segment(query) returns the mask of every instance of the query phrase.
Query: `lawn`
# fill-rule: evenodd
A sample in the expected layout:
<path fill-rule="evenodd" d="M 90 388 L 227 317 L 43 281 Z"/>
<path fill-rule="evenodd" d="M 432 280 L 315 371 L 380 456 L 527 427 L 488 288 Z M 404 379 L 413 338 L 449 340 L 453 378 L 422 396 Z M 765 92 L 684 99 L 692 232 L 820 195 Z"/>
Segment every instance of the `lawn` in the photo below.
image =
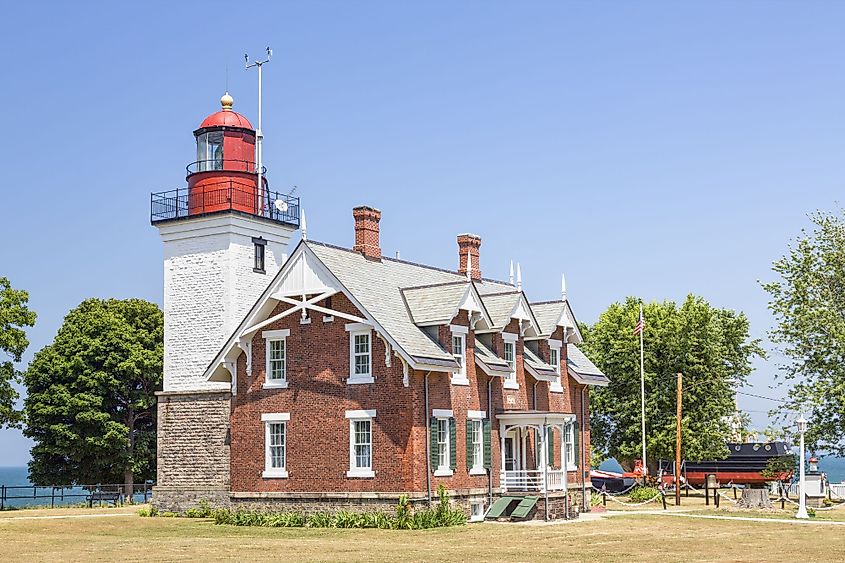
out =
<path fill-rule="evenodd" d="M 3 546 L 3 561 L 45 561 L 100 560 L 104 561 L 195 560 L 396 561 L 629 561 L 763 561 L 833 560 L 845 558 L 845 527 L 836 526 L 708 520 L 645 514 L 625 514 L 592 521 L 551 524 L 476 524 L 455 528 L 418 531 L 273 529 L 220 526 L 204 520 L 164 518 L 141 518 L 123 509 L 96 511 L 18 511 L 16 515 L 0 519 L 0 542 Z M 84 518 L 50 519 L 31 518 L 40 514 L 55 516 L 67 513 L 84 514 Z"/>

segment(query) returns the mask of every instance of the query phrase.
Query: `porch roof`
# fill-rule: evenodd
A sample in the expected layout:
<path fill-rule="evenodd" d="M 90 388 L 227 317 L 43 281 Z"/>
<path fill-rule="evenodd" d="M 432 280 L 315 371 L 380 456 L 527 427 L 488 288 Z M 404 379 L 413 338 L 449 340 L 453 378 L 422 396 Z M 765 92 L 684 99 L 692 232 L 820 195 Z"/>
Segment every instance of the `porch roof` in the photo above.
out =
<path fill-rule="evenodd" d="M 501 424 L 508 426 L 513 426 L 530 425 L 534 426 L 553 425 L 559 425 L 575 421 L 575 413 L 569 413 L 554 412 L 531 410 L 509 410 L 496 415 Z"/>

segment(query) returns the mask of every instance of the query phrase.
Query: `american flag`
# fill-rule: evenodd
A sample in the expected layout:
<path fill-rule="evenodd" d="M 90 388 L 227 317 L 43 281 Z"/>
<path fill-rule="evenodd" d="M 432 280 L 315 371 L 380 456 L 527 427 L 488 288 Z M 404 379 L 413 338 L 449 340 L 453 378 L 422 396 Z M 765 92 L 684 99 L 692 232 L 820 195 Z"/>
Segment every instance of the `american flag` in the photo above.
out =
<path fill-rule="evenodd" d="M 645 321 L 642 309 L 642 306 L 640 306 L 640 311 L 638 321 L 634 330 L 634 335 L 642 334 L 644 330 L 645 326 Z"/>

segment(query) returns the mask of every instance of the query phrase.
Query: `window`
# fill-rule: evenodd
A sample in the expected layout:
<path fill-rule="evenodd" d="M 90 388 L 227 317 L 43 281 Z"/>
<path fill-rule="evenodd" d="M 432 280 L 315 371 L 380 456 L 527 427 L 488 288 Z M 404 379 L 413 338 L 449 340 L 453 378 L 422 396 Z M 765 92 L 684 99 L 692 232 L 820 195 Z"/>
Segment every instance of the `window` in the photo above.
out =
<path fill-rule="evenodd" d="M 216 131 L 200 134 L 197 139 L 197 171 L 219 170 L 223 170 L 223 142 L 224 136 L 222 132 Z"/>
<path fill-rule="evenodd" d="M 265 376 L 264 388 L 286 388 L 288 384 L 287 380 L 286 359 L 286 337 L 290 335 L 288 329 L 281 330 L 265 331 L 261 334 L 265 338 L 266 346 L 266 353 Z"/>
<path fill-rule="evenodd" d="M 470 505 L 471 511 L 470 522 L 479 522 L 484 520 L 484 501 L 471 501 Z"/>
<path fill-rule="evenodd" d="M 450 476 L 454 474 L 455 460 L 455 425 L 452 411 L 443 409 L 433 409 L 431 445 L 432 455 L 432 464 L 435 476 Z"/>
<path fill-rule="evenodd" d="M 372 354 L 371 327 L 362 323 L 351 323 L 346 325 L 346 329 L 350 332 L 350 375 L 347 382 L 351 384 L 360 383 L 372 383 L 374 380 L 372 370 Z"/>
<path fill-rule="evenodd" d="M 566 465 L 568 470 L 574 469 L 576 464 L 575 457 L 575 438 L 574 434 L 575 430 L 575 423 L 570 423 L 565 426 L 564 439 L 564 449 L 566 457 Z"/>
<path fill-rule="evenodd" d="M 286 465 L 286 432 L 287 422 L 290 418 L 289 413 L 262 414 L 262 420 L 265 426 L 265 466 L 263 474 L 263 478 L 287 478 L 288 476 Z"/>
<path fill-rule="evenodd" d="M 452 354 L 456 361 L 460 367 L 458 371 L 452 373 L 451 383 L 455 385 L 469 385 L 469 381 L 467 378 L 466 353 L 466 339 L 468 332 L 468 327 L 456 325 L 451 325 L 452 337 Z"/>
<path fill-rule="evenodd" d="M 510 367 L 510 372 L 504 382 L 504 387 L 511 389 L 518 389 L 518 384 L 516 376 L 516 356 L 515 352 L 516 348 L 516 341 L 518 338 L 518 334 L 504 333 L 502 335 L 504 341 L 503 358 L 508 364 Z"/>
<path fill-rule="evenodd" d="M 470 471 L 480 469 L 483 471 L 483 440 L 482 421 L 477 419 L 467 421 L 468 423 L 469 440 L 471 447 L 471 466 Z"/>
<path fill-rule="evenodd" d="M 549 354 L 549 364 L 555 367 L 555 371 L 557 375 L 556 381 L 550 384 L 550 391 L 555 392 L 563 392 L 560 363 L 562 342 L 558 340 L 550 339 L 549 342 L 550 349 Z"/>
<path fill-rule="evenodd" d="M 350 423 L 350 467 L 346 477 L 374 477 L 375 473 L 372 468 L 372 420 L 375 416 L 375 410 L 370 411 L 347 411 L 346 415 Z"/>
<path fill-rule="evenodd" d="M 253 271 L 257 273 L 266 273 L 265 268 L 265 251 L 266 241 L 262 238 L 253 238 L 252 240 L 254 244 L 254 266 Z"/>
<path fill-rule="evenodd" d="M 443 419 L 438 419 L 437 445 L 438 453 L 438 470 L 449 470 L 449 419 L 441 418 Z"/>

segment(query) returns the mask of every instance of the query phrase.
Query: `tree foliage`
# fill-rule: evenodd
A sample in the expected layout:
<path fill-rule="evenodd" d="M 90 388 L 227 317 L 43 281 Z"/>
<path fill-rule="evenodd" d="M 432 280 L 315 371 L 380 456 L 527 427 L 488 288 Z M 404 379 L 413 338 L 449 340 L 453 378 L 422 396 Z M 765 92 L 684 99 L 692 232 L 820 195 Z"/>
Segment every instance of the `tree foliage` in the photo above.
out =
<path fill-rule="evenodd" d="M 758 340 L 749 339 L 749 322 L 743 314 L 712 307 L 702 298 L 689 295 L 680 307 L 670 301 L 645 304 L 644 363 L 645 368 L 647 457 L 653 475 L 658 459 L 674 459 L 676 432 L 676 372 L 683 372 L 682 457 L 687 460 L 722 459 L 728 454 L 725 444 L 732 432 L 731 420 L 736 410 L 734 389 L 744 383 L 751 370 L 751 359 L 764 353 Z M 641 457 L 641 429 L 639 339 L 633 332 L 639 313 L 640 300 L 630 296 L 624 303 L 614 303 L 602 314 L 596 324 L 586 329 L 584 346 L 586 354 L 610 377 L 610 385 L 591 391 L 591 440 L 597 452 L 616 459 L 629 470 L 634 460 Z"/>
<path fill-rule="evenodd" d="M 845 221 L 840 214 L 818 212 L 809 217 L 814 225 L 812 232 L 804 230 L 785 255 L 774 263 L 773 270 L 782 278 L 762 285 L 771 296 L 769 306 L 777 321 L 777 326 L 769 335 L 788 361 L 781 368 L 781 381 L 791 383 L 788 409 L 807 412 L 811 421 L 806 438 L 811 448 L 845 455 L 845 320 Z"/>
<path fill-rule="evenodd" d="M 154 392 L 160 387 L 163 367 L 163 316 L 157 305 L 138 299 L 116 300 L 88 299 L 69 312 L 52 343 L 37 352 L 23 377 L 28 393 L 25 403 L 27 426 L 24 433 L 35 441 L 29 466 L 30 481 L 42 485 L 75 483 L 121 483 L 152 478 L 155 470 L 155 441 L 156 417 Z"/>
<path fill-rule="evenodd" d="M 24 328 L 34 326 L 36 319 L 36 314 L 28 308 L 29 295 L 26 291 L 13 289 L 8 279 L 0 276 L 0 349 L 6 356 L 5 360 L 0 362 L 0 428 L 7 426 L 16 426 L 20 423 L 21 413 L 14 408 L 19 395 L 13 385 L 20 381 L 20 373 L 15 368 L 14 364 L 21 361 L 22 356 L 29 344 Z"/>

